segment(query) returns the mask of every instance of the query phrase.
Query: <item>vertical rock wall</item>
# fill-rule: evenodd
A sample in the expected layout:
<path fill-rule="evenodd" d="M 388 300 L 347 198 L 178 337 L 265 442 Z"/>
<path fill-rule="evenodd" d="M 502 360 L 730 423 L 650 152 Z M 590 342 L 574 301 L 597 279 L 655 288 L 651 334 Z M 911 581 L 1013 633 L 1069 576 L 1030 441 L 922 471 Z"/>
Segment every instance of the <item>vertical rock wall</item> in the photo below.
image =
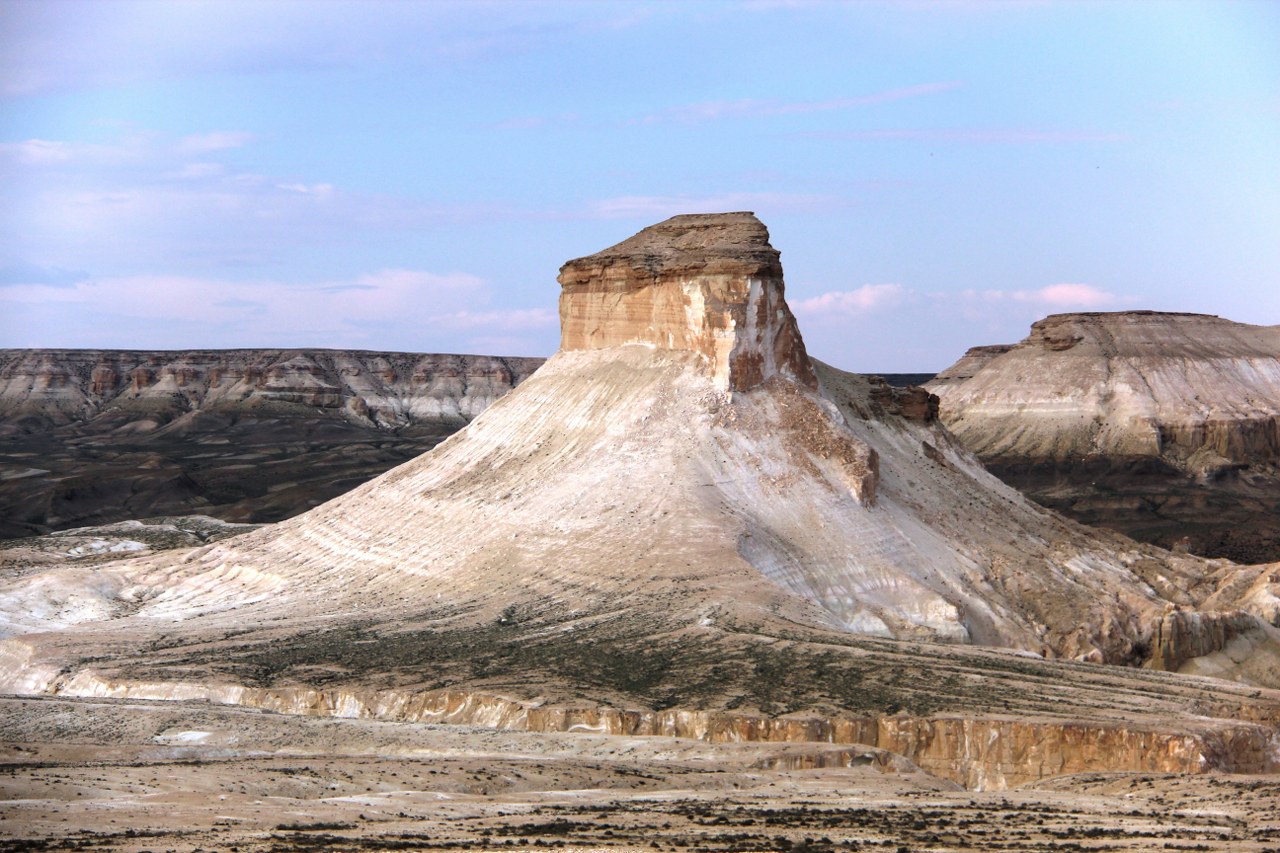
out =
<path fill-rule="evenodd" d="M 718 386 L 726 391 L 745 391 L 757 386 L 778 374 L 813 389 L 818 385 L 793 316 L 786 305 L 779 253 L 769 244 L 767 229 L 750 212 L 677 216 L 646 229 L 629 239 L 597 254 L 567 262 L 560 270 L 561 296 L 562 350 L 589 350 L 635 343 L 695 352 L 704 357 Z"/>

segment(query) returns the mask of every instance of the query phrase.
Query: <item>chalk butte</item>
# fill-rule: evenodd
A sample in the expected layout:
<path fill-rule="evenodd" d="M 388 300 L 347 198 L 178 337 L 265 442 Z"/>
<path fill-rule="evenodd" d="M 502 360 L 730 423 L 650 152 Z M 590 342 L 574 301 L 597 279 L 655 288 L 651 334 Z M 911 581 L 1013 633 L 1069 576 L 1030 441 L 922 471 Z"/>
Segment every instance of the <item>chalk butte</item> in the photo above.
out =
<path fill-rule="evenodd" d="M 816 379 L 794 319 L 785 301 L 780 253 L 769 244 L 767 229 L 753 214 L 742 212 L 713 215 L 680 215 L 653 226 L 604 251 L 568 262 L 560 269 L 562 338 L 561 351 L 592 350 L 636 343 L 697 353 L 707 359 L 716 387 L 744 392 L 777 375 L 808 388 L 816 388 Z"/>
<path fill-rule="evenodd" d="M 927 385 L 941 400 L 940 416 L 954 434 L 998 475 L 1043 503 L 1088 523 L 1105 525 L 1169 548 L 1183 541 L 1197 553 L 1225 556 L 1244 562 L 1280 561 L 1280 327 L 1253 326 L 1205 315 L 1134 311 L 1053 315 L 1033 324 L 1029 337 L 1015 346 L 975 348 Z"/>
<path fill-rule="evenodd" d="M 1159 457 L 1187 470 L 1228 463 L 1271 462 L 1280 458 L 1280 327 L 1250 326 L 1206 315 L 1137 311 L 1053 315 L 1033 324 L 1029 338 L 1014 347 L 978 348 L 927 385 L 942 398 L 941 415 L 955 435 L 983 458 L 1076 459 L 1091 455 Z"/>
<path fill-rule="evenodd" d="M 1169 743 L 1178 768 L 1270 767 L 1280 693 L 1217 682 L 1039 658 L 1142 664 L 1164 613 L 1215 592 L 1206 562 L 1092 532 L 1043 510 L 996 481 L 932 417 L 928 394 L 885 391 L 884 385 L 810 361 L 783 302 L 780 266 L 762 225 L 741 213 L 676 218 L 562 270 L 565 347 L 535 374 L 434 450 L 303 515 L 245 535 L 176 554 L 43 572 L 0 586 L 0 610 L 11 638 L 0 646 L 0 682 L 13 692 L 213 699 L 304 712 L 395 716 L 397 704 L 449 690 L 478 706 L 504 702 L 498 720 L 532 706 L 549 714 L 726 713 L 729 719 L 772 719 L 795 711 L 829 722 L 908 715 L 912 755 L 941 750 L 957 778 L 1008 779 L 1137 760 L 1143 748 L 1121 751 L 1113 739 Z M 985 770 L 960 767 L 989 738 L 1016 735 L 1009 714 L 1087 736 L 1031 727 L 1024 738 L 1095 744 L 1011 769 L 1034 751 L 991 747 Z M 943 711 L 973 724 L 928 722 Z M 1021 655 L 971 648 L 970 643 L 1009 647 Z M 1216 697 L 1187 711 L 1198 690 Z"/>

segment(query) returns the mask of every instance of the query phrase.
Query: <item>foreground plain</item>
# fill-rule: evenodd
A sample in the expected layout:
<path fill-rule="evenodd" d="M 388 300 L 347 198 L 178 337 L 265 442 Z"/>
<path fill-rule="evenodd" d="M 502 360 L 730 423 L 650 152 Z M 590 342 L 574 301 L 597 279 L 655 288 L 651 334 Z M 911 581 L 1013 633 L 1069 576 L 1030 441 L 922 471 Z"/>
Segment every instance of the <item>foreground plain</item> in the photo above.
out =
<path fill-rule="evenodd" d="M 196 703 L 152 703 L 46 699 L 0 699 L 0 801 L 0 850 L 239 851 L 494 850 L 800 850 L 981 851 L 1119 850 L 1280 851 L 1280 780 L 1272 776 L 1093 773 L 1061 777 L 997 794 L 966 791 L 879 750 L 796 743 L 711 744 L 687 739 L 506 732 L 463 727 L 298 717 Z"/>

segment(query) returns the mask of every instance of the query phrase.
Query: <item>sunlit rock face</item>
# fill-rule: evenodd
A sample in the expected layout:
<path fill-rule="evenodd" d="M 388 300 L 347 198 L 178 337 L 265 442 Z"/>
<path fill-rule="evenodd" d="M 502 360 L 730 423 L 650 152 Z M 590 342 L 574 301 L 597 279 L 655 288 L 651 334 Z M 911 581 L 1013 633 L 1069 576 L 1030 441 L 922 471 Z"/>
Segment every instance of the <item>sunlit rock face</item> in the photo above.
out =
<path fill-rule="evenodd" d="M 928 384 L 942 398 L 941 415 L 951 430 L 982 458 L 1077 459 L 1096 454 L 1118 457 L 1155 456 L 1189 470 L 1226 463 L 1271 462 L 1280 458 L 1280 327 L 1252 326 L 1206 315 L 1138 311 L 1052 315 L 1033 324 L 1029 338 L 1012 348 L 980 348 Z"/>
<path fill-rule="evenodd" d="M 1090 524 L 1101 524 L 1165 547 L 1184 546 L 1197 553 L 1249 562 L 1280 561 L 1280 327 L 1247 325 L 1208 315 L 1133 311 L 1052 315 L 1034 324 L 1027 339 L 1014 346 L 976 347 L 927 385 L 941 400 L 940 416 L 949 429 L 1001 478 L 1049 506 Z"/>
<path fill-rule="evenodd" d="M 752 213 L 680 215 L 650 227 L 623 242 L 595 254 L 567 262 L 560 270 L 561 295 L 562 351 L 597 349 L 642 342 L 664 349 L 690 351 L 703 357 L 719 388 L 740 392 L 757 386 L 773 375 L 780 375 L 813 389 L 817 382 L 792 315 L 785 302 L 780 253 L 770 245 L 767 229 Z"/>

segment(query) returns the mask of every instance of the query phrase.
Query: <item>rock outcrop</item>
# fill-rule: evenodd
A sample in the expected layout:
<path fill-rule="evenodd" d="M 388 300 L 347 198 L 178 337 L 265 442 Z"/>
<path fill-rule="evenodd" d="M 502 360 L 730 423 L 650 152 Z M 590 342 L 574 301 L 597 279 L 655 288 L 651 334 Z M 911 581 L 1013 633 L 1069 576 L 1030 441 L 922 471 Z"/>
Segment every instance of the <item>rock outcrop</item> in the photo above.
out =
<path fill-rule="evenodd" d="M 0 350 L 0 467 L 0 539 L 155 515 L 211 514 L 235 522 L 269 522 L 296 515 L 434 446 L 532 373 L 542 359 L 321 350 L 239 350 L 168 352 L 65 350 Z"/>
<path fill-rule="evenodd" d="M 768 231 L 751 213 L 675 216 L 597 254 L 567 262 L 560 270 L 562 339 L 561 351 L 590 350 L 643 342 L 664 349 L 692 352 L 702 357 L 718 388 L 745 392 L 777 374 L 811 389 L 816 387 L 816 379 L 794 319 L 785 301 L 780 253 L 768 243 Z"/>
<path fill-rule="evenodd" d="M 1280 716 L 1280 692 L 1097 663 L 1138 665 L 1149 660 L 1158 625 L 1172 606 L 1194 607 L 1220 588 L 1207 580 L 1216 565 L 1085 529 L 1027 501 L 997 481 L 931 417 L 932 399 L 810 361 L 783 302 L 780 266 L 762 223 L 740 213 L 676 218 L 561 271 L 565 347 L 528 379 L 435 449 L 299 517 L 199 548 L 98 565 L 72 564 L 0 583 L 0 688 L 23 693 L 210 699 L 307 712 L 393 717 L 442 690 L 473 698 L 476 718 L 545 715 L 546 727 L 615 727 L 719 726 L 744 738 L 827 738 L 874 722 L 876 737 L 975 785 L 1135 763 L 1144 768 L 1259 767 Z"/>
<path fill-rule="evenodd" d="M 46 350 L 0 350 L 0 435 L 13 435 L 27 430 L 98 421 L 131 433 L 182 429 L 206 414 L 288 414 L 321 410 L 357 425 L 393 430 L 423 423 L 462 426 L 534 371 L 543 359 L 334 350 L 210 350 L 178 351 Z"/>
<path fill-rule="evenodd" d="M 1280 458 L 1280 327 L 1249 326 L 1205 315 L 1136 311 L 1054 315 L 1034 323 L 1029 337 L 1016 347 L 972 350 L 956 366 L 938 375 L 928 386 L 943 399 L 942 416 L 957 437 L 985 459 L 1080 459 L 1098 454 L 1113 457 L 1156 457 L 1196 473 L 1211 464 L 1273 463 Z"/>
<path fill-rule="evenodd" d="M 950 430 L 996 474 L 1043 503 L 1088 523 L 1102 524 L 1170 548 L 1182 543 L 1196 552 L 1251 562 L 1280 560 L 1280 327 L 1251 326 L 1205 315 L 1136 311 L 1053 315 L 1032 325 L 1031 335 L 1017 346 L 976 348 L 927 385 L 942 401 L 939 415 Z"/>
<path fill-rule="evenodd" d="M 1125 723 L 1085 723 L 1049 717 L 1018 719 L 1006 715 L 917 717 L 903 714 L 873 717 L 828 717 L 806 714 L 777 717 L 720 711 L 674 710 L 629 710 L 517 702 L 497 696 L 450 690 L 426 692 L 264 689 L 191 684 L 115 684 L 83 676 L 59 687 L 59 696 L 165 701 L 192 700 L 237 705 L 289 714 L 434 723 L 541 733 L 577 733 L 613 736 L 687 738 L 712 743 L 814 743 L 871 747 L 879 753 L 870 760 L 905 772 L 917 768 L 971 790 L 1002 790 L 1057 776 L 1086 772 L 1222 773 L 1262 774 L 1280 772 L 1280 736 L 1272 725 L 1246 721 L 1204 721 L 1190 727 L 1165 726 L 1148 718 Z M 763 766 L 802 769 L 825 766 L 850 766 L 862 752 L 835 749 L 780 757 Z"/>

